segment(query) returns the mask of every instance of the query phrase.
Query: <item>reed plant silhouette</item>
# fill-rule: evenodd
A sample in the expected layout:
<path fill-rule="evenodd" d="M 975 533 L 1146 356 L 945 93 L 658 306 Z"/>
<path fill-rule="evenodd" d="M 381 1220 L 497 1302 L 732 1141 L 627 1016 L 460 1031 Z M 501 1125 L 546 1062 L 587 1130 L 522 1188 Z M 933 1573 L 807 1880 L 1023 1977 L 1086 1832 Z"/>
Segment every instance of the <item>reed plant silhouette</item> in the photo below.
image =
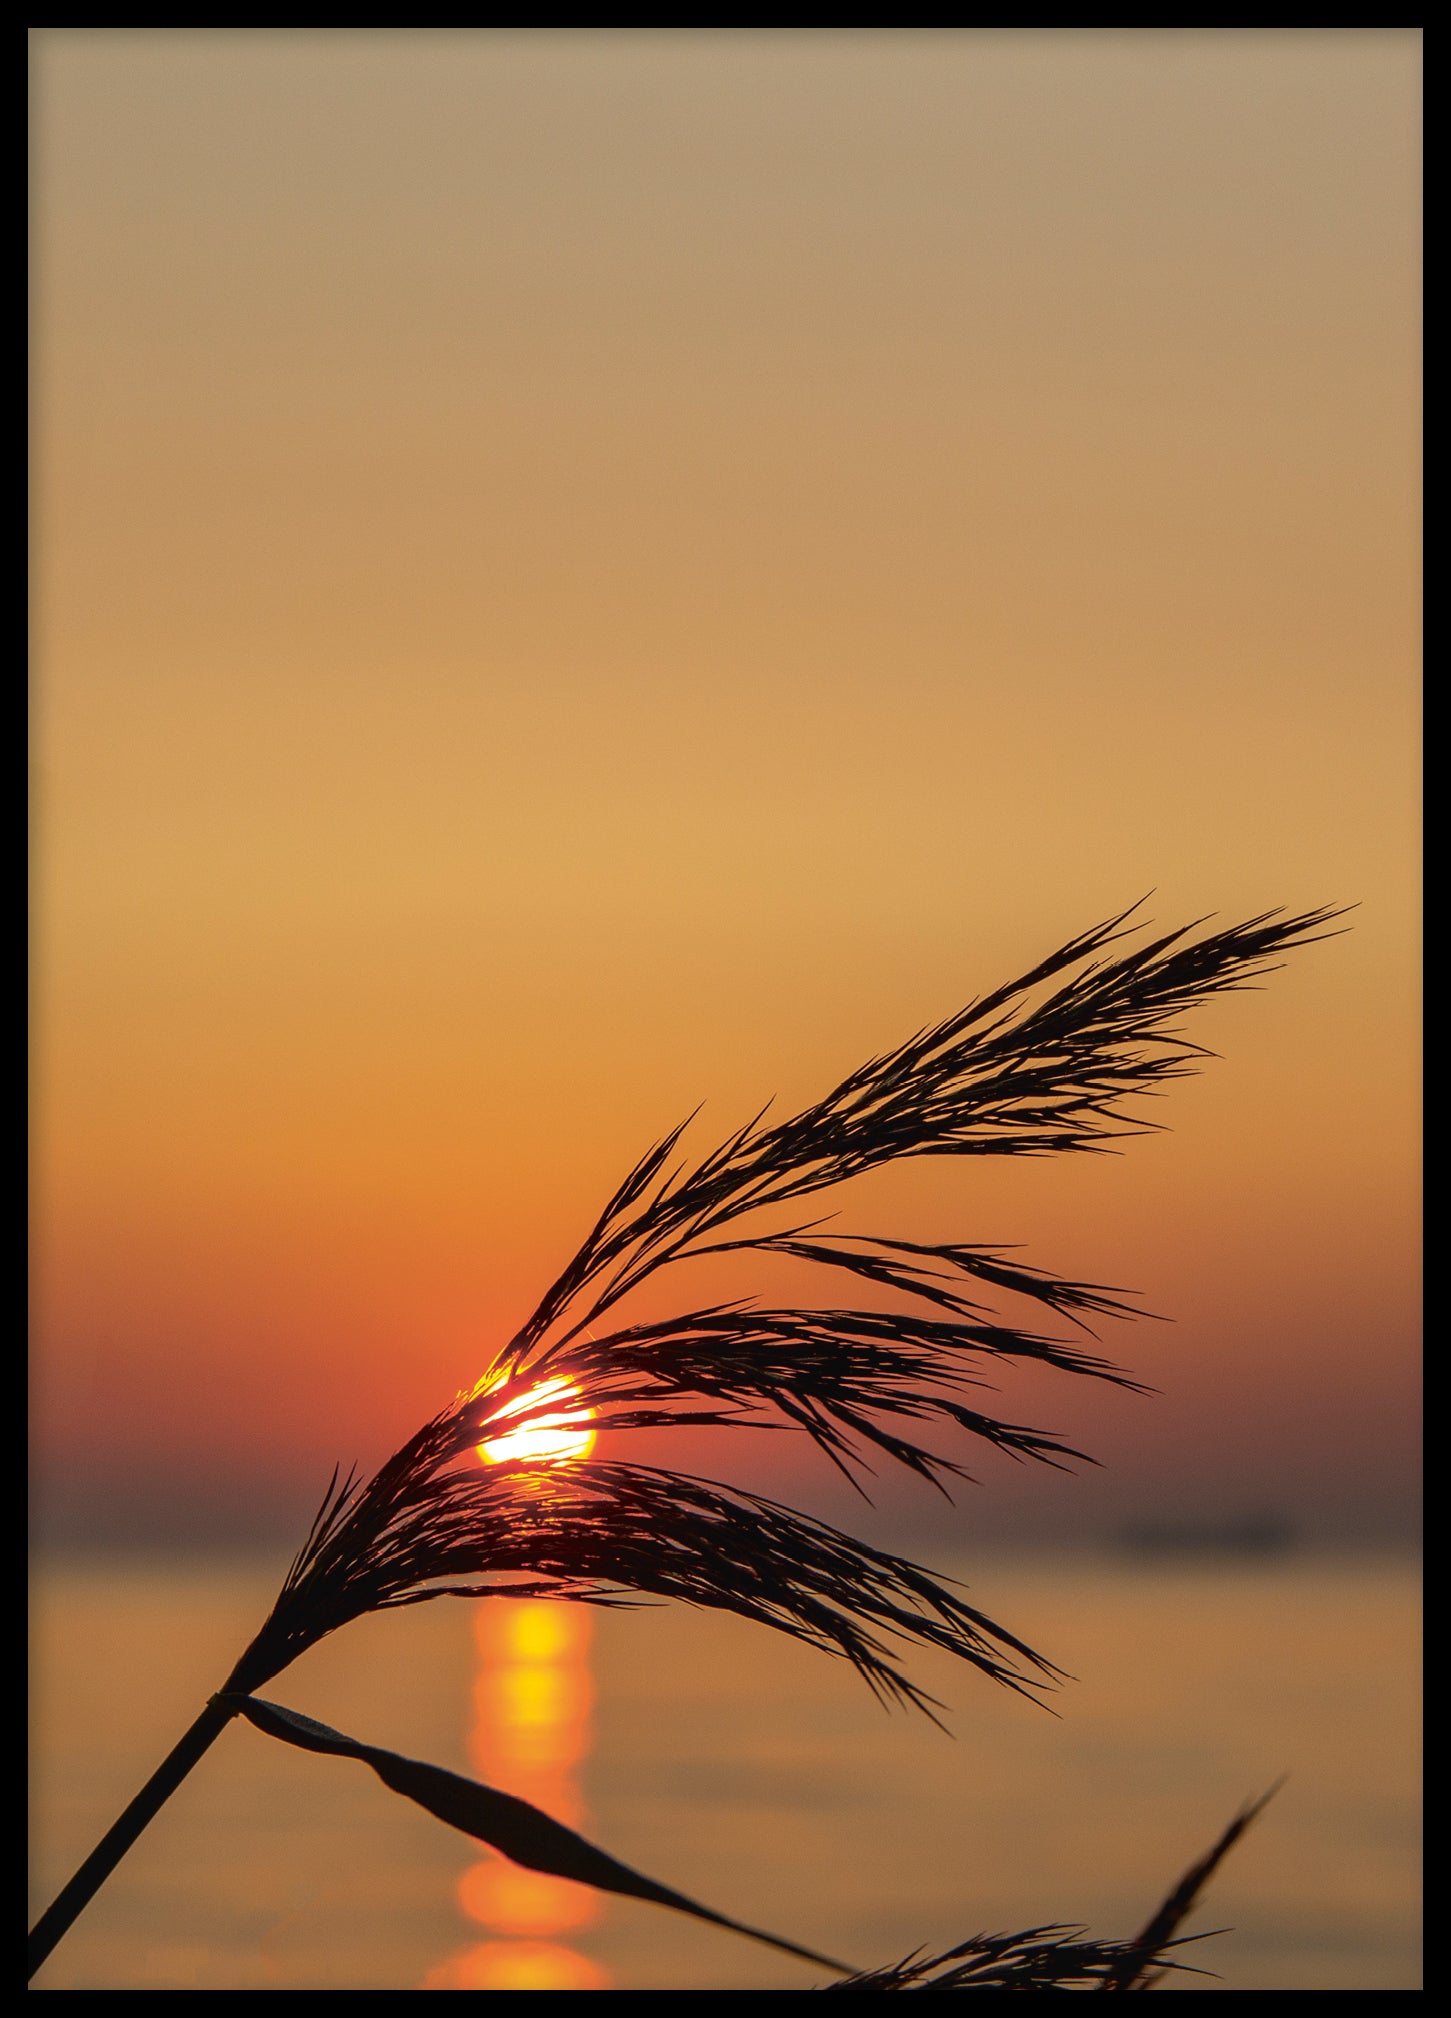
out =
<path fill-rule="evenodd" d="M 1176 1932 L 1212 1870 L 1263 1803 L 1242 1812 L 1132 1941 L 1095 1941 L 1061 1924 L 975 1938 L 946 1954 L 859 1973 L 786 1939 L 745 1926 L 629 1869 L 528 1803 L 430 1765 L 359 1742 L 256 1694 L 304 1651 L 358 1617 L 451 1595 L 499 1602 L 538 1597 L 606 1605 L 659 1597 L 736 1613 L 847 1661 L 879 1696 L 935 1716 L 939 1708 L 899 1665 L 913 1644 L 950 1652 L 997 1684 L 1033 1697 L 1062 1679 L 1053 1663 L 920 1566 L 774 1501 L 720 1482 L 617 1459 L 478 1463 L 477 1449 L 545 1422 L 589 1420 L 598 1433 L 670 1425 L 794 1428 L 851 1480 L 885 1458 L 945 1491 L 968 1469 L 921 1438 L 932 1431 L 1061 1468 L 1086 1454 L 977 1406 L 995 1365 L 1018 1361 L 1136 1389 L 1140 1384 L 1082 1343 L 1097 1318 L 1136 1314 L 1123 1293 L 1033 1268 L 994 1248 L 833 1231 L 798 1208 L 878 1166 L 917 1156 L 1026 1156 L 1097 1151 L 1153 1125 L 1125 1103 L 1156 1093 L 1208 1056 L 1176 1023 L 1208 998 L 1250 986 L 1288 952 L 1326 936 L 1339 911 L 1273 912 L 1196 937 L 1197 925 L 1128 946 L 1134 907 L 1067 942 L 1028 972 L 859 1068 L 816 1104 L 781 1122 L 760 1115 L 696 1161 L 682 1155 L 683 1122 L 637 1161 L 537 1308 L 480 1379 L 424 1425 L 370 1478 L 336 1472 L 263 1626 L 183 1738 L 37 1923 L 29 1948 L 33 1974 L 153 1816 L 233 1717 L 297 1747 L 366 1762 L 390 1788 L 527 1867 L 690 1913 L 808 1959 L 845 1978 L 833 1988 L 1145 1988 L 1178 1962 Z M 836 1285 L 864 1282 L 891 1293 L 900 1309 L 863 1309 L 832 1300 L 778 1309 L 740 1298 L 629 1324 L 620 1307 L 647 1282 L 704 1256 L 784 1256 Z M 1058 1319 L 1075 1326 L 1075 1340 L 1039 1328 Z M 1009 1320 L 1001 1299 L 1032 1317 Z"/>

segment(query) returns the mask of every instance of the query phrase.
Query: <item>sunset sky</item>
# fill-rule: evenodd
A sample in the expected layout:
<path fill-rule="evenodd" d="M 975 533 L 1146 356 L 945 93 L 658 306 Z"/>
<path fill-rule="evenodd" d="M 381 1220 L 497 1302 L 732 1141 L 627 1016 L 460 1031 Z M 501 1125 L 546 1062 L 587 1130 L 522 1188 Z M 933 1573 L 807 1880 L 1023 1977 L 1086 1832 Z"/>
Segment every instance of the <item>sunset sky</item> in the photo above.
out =
<path fill-rule="evenodd" d="M 1414 1523 L 1418 1301 L 1420 39 L 1413 31 L 110 31 L 38 30 L 33 48 L 35 1465 L 41 1531 L 91 1538 L 302 1528 L 335 1460 L 374 1462 L 483 1371 L 643 1147 L 702 1101 L 701 1148 L 777 1096 L 782 1112 L 1145 893 L 1159 926 L 1355 903 L 1351 929 L 1201 1017 L 1192 1033 L 1222 1056 L 1154 1109 L 1170 1130 L 1108 1158 L 920 1163 L 864 1183 L 840 1223 L 918 1238 L 1018 1242 L 1030 1262 L 1135 1290 L 1174 1323 L 1114 1327 L 1104 1348 L 1162 1391 L 1151 1401 L 1065 1384 L 1025 1384 L 1014 1405 L 1106 1461 L 1078 1479 L 985 1464 L 963 1531 L 1071 1533 L 1135 1516 L 1283 1511 L 1315 1533 L 1405 1535 Z M 818 1464 L 780 1436 L 745 1459 L 677 1437 L 666 1454 L 832 1507 Z M 894 1518 L 944 1521 L 925 1493 L 893 1498 Z"/>

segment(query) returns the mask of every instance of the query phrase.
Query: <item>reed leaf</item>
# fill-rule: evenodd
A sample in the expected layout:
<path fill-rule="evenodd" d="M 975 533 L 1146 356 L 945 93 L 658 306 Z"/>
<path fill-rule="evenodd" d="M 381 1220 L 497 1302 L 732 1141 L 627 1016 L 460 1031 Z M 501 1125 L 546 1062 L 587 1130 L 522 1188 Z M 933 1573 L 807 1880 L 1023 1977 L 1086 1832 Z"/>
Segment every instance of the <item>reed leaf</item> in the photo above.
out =
<path fill-rule="evenodd" d="M 252 1696 L 231 1699 L 237 1713 L 269 1736 L 307 1751 L 354 1759 L 369 1765 L 386 1787 L 412 1801 L 443 1822 L 480 1841 L 525 1868 L 610 1893 L 668 1907 L 843 1974 L 847 1965 L 718 1913 L 630 1869 L 526 1801 L 453 1772 L 348 1737 L 291 1709 Z"/>

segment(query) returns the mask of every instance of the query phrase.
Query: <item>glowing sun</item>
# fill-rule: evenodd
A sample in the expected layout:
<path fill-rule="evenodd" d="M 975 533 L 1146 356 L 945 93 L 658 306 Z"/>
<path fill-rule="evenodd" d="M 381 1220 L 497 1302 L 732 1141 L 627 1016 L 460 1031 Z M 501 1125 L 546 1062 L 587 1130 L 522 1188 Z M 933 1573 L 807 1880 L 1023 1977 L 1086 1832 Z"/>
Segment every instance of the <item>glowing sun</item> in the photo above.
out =
<path fill-rule="evenodd" d="M 595 1445 L 597 1431 L 589 1426 L 596 1412 L 588 1406 L 568 1406 L 582 1394 L 576 1382 L 559 1375 L 510 1400 L 486 1419 L 486 1425 L 514 1423 L 489 1436 L 476 1447 L 480 1460 L 488 1465 L 523 1460 L 544 1463 L 558 1463 L 586 1458 Z"/>

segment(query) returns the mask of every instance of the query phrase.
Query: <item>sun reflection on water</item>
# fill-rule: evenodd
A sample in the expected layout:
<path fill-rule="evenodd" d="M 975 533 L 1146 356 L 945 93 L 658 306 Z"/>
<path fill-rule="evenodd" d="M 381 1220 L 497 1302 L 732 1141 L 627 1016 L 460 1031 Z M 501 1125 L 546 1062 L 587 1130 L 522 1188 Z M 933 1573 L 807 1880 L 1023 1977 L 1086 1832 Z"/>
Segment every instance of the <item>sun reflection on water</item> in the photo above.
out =
<path fill-rule="evenodd" d="M 598 1965 L 572 1950 L 543 1942 L 485 1942 L 458 1954 L 431 1970 L 422 1987 L 429 1989 L 532 1990 L 581 1990 L 609 1988 L 609 1979 Z"/>
<path fill-rule="evenodd" d="M 590 1749 L 593 1689 L 588 1656 L 593 1622 L 586 1608 L 563 1601 L 489 1600 L 477 1606 L 473 1628 L 480 1661 L 472 1692 L 472 1715 L 467 1748 L 471 1766 L 484 1781 L 529 1801 L 569 1827 L 581 1827 L 586 1817 L 577 1775 Z M 433 1989 L 588 1989 L 609 1987 L 609 1978 L 597 1963 L 554 1938 L 596 1924 L 603 1902 L 591 1889 L 521 1868 L 487 1850 L 458 1880 L 457 1897 L 465 1917 L 494 1937 L 453 1955 L 430 1970 L 421 1987 Z"/>

